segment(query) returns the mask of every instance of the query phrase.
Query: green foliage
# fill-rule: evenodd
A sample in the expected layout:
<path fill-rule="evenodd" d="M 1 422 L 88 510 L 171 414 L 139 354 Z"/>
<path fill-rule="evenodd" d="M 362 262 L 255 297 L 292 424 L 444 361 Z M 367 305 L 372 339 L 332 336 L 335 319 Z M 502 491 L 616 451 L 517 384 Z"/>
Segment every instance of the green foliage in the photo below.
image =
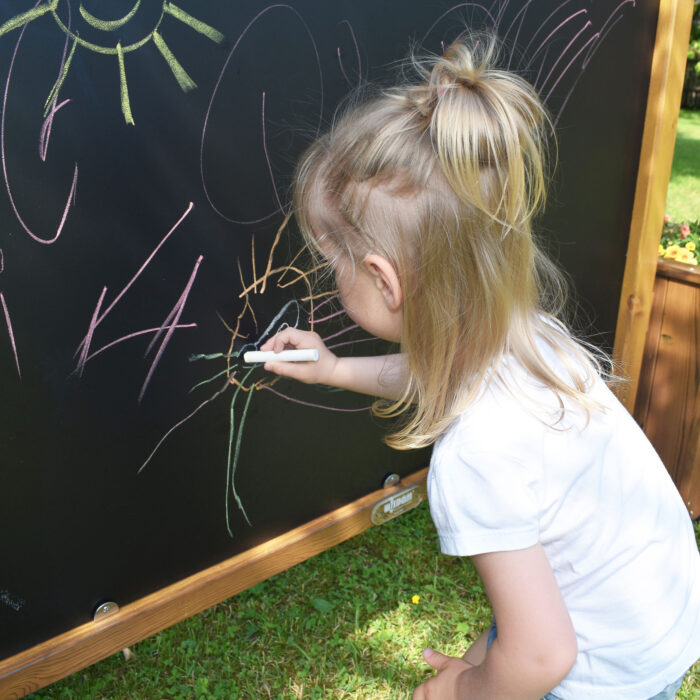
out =
<path fill-rule="evenodd" d="M 683 109 L 679 116 L 670 182 L 668 188 L 665 211 L 673 221 L 694 221 L 700 218 L 700 110 L 687 110 Z"/>
<path fill-rule="evenodd" d="M 694 7 L 689 44 L 688 46 L 684 90 L 684 105 L 688 107 L 698 108 L 697 91 L 700 87 L 700 2 L 695 0 Z"/>
<path fill-rule="evenodd" d="M 697 265 L 700 260 L 700 221 L 678 223 L 674 222 L 667 216 L 664 221 L 658 254 L 665 259 L 671 259 L 691 265 Z"/>

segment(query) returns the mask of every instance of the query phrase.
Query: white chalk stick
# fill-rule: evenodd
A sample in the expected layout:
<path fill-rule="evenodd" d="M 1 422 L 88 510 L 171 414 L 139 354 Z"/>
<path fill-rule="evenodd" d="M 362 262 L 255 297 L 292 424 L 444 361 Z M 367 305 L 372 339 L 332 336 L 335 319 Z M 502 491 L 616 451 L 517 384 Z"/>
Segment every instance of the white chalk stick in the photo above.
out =
<path fill-rule="evenodd" d="M 317 349 L 297 349 L 295 350 L 284 350 L 278 353 L 258 351 L 251 351 L 244 353 L 243 359 L 245 363 L 262 363 L 270 361 L 273 362 L 293 362 L 318 361 L 319 355 Z"/>

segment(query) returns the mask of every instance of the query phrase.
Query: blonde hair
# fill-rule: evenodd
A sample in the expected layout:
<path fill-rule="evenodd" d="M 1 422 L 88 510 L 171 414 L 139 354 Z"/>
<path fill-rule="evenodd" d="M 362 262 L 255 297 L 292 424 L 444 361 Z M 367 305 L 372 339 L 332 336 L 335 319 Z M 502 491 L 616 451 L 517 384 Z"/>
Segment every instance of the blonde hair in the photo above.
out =
<path fill-rule="evenodd" d="M 411 60 L 419 77 L 349 109 L 303 156 L 296 170 L 294 201 L 299 225 L 309 245 L 334 265 L 360 262 L 370 253 L 382 254 L 396 268 L 403 291 L 403 328 L 401 345 L 408 358 L 409 384 L 399 401 L 375 403 L 375 412 L 386 417 L 401 415 L 406 419 L 386 443 L 402 450 L 431 444 L 478 395 L 485 383 L 498 376 L 501 361 L 510 354 L 532 377 L 555 393 L 563 416 L 565 397 L 590 410 L 599 407 L 586 393 L 600 368 L 592 350 L 574 340 L 564 325 L 556 320 L 565 285 L 555 266 L 538 249 L 531 231 L 532 219 L 543 207 L 546 191 L 546 139 L 551 123 L 533 87 L 515 74 L 494 68 L 497 51 L 494 37 L 455 41 L 442 56 Z M 552 370 L 538 348 L 538 337 L 550 345 L 569 375 L 569 382 Z"/>

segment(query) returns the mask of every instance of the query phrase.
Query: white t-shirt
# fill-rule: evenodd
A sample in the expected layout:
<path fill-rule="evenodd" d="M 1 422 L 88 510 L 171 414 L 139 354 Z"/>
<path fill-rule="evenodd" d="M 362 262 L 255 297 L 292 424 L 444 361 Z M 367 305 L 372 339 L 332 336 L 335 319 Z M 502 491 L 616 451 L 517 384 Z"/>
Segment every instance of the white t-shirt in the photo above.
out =
<path fill-rule="evenodd" d="M 565 680 L 551 692 L 564 700 L 598 698 L 641 700 L 653 696 L 682 675 L 700 656 L 700 558 L 689 515 L 668 473 L 638 425 L 600 379 L 590 394 L 607 407 L 605 412 L 591 413 L 588 423 L 584 412 L 568 405 L 564 419 L 552 428 L 533 414 L 532 405 L 548 406 L 551 411 L 538 413 L 551 423 L 559 407 L 555 397 L 511 363 L 507 375 L 519 385 L 518 398 L 500 383 L 492 382 L 483 394 L 435 444 L 428 479 L 430 509 L 444 554 L 463 555 L 522 549 L 540 543 L 550 563 L 570 615 L 578 642 L 578 659 Z"/>

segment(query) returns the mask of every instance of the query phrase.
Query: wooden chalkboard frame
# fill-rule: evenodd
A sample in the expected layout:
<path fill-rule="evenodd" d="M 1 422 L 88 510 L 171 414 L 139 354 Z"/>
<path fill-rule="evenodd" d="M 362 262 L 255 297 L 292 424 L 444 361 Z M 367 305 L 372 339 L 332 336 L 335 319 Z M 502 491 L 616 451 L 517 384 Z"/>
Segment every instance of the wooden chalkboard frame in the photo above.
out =
<path fill-rule="evenodd" d="M 0 662 L 0 698 L 20 697 L 58 680 L 170 626 L 357 534 L 371 526 L 371 510 L 381 499 L 426 480 L 427 468 L 404 479 L 400 485 L 374 492 L 267 542 L 127 605 L 113 615 L 77 627 Z M 650 315 L 658 244 L 671 165 L 683 80 L 687 39 L 692 18 L 693 0 L 661 0 L 659 10 L 642 143 L 613 355 L 630 379 L 620 390 L 620 398 L 629 409 L 633 408 L 639 382 L 644 343 Z"/>
<path fill-rule="evenodd" d="M 670 177 L 685 69 L 688 38 L 692 20 L 693 0 L 664 0 L 660 3 L 639 165 L 631 221 L 626 261 L 619 307 L 613 355 L 627 381 L 617 387 L 618 397 L 629 411 L 633 411 L 639 384 L 646 335 L 651 311 L 660 237 L 665 207 L 667 188 Z"/>
<path fill-rule="evenodd" d="M 399 493 L 425 481 L 428 472 L 427 467 L 403 479 L 396 485 L 378 490 L 282 535 L 122 607 L 117 613 L 96 621 L 87 623 L 7 659 L 0 663 L 0 698 L 16 698 L 49 684 L 162 630 L 358 534 L 371 526 L 371 517 L 374 506 L 391 495 Z"/>

